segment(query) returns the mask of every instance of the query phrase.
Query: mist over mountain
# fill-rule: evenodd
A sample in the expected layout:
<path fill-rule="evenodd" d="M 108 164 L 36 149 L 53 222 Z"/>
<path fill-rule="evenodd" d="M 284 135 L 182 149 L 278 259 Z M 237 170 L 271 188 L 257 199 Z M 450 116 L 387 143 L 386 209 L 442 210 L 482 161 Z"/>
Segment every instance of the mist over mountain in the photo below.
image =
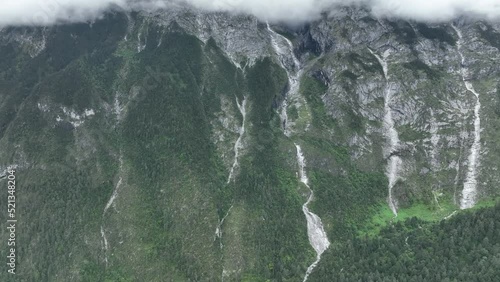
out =
<path fill-rule="evenodd" d="M 259 0 L 254 1 L 236 0 L 220 0 L 216 1 L 208 0 L 90 0 L 86 1 L 76 0 L 22 0 L 18 1 L 8 0 L 0 3 L 0 26 L 11 25 L 51 25 L 55 23 L 78 22 L 93 20 L 102 16 L 103 12 L 118 8 L 130 11 L 168 9 L 174 5 L 189 5 L 207 11 L 221 11 L 235 13 L 252 14 L 261 20 L 274 22 L 279 21 L 290 23 L 301 23 L 319 18 L 322 13 L 336 13 L 341 6 L 361 6 L 366 8 L 375 16 L 381 18 L 387 17 L 421 21 L 436 22 L 447 21 L 460 16 L 497 21 L 500 15 L 500 0 L 480 0 L 476 1 L 460 0 L 444 0 L 440 1 L 426 0 L 417 1 L 407 0 L 280 0 L 273 1 Z"/>

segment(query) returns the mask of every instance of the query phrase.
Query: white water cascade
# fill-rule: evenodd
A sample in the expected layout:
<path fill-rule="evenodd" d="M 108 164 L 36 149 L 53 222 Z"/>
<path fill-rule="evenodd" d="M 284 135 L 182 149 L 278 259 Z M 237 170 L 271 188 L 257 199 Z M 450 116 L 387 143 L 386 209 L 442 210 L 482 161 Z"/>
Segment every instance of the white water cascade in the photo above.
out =
<path fill-rule="evenodd" d="M 142 26 L 138 32 L 137 39 L 138 43 L 137 44 L 137 53 L 141 53 L 147 46 L 147 34 L 146 34 L 144 39 L 144 43 L 143 44 L 141 38 L 142 36 Z"/>
<path fill-rule="evenodd" d="M 310 274 L 320 261 L 322 253 L 329 247 L 330 243 L 328 239 L 321 220 L 317 215 L 311 212 L 308 208 L 309 203 L 313 200 L 314 193 L 313 192 L 309 185 L 309 180 L 305 171 L 306 163 L 305 158 L 301 149 L 300 145 L 295 144 L 297 152 L 297 160 L 299 167 L 299 173 L 300 181 L 310 190 L 310 194 L 307 201 L 302 205 L 303 212 L 306 217 L 307 221 L 307 227 L 309 242 L 316 252 L 317 256 L 316 260 L 309 266 L 306 273 L 303 281 L 306 281 Z"/>
<path fill-rule="evenodd" d="M 384 52 L 383 57 L 381 57 L 370 49 L 369 50 L 377 59 L 382 66 L 386 83 L 384 98 L 384 129 L 386 133 L 386 136 L 389 141 L 389 145 L 386 149 L 386 154 L 388 158 L 388 163 L 386 173 L 389 181 L 388 190 L 388 205 L 396 217 L 397 215 L 397 204 L 393 196 L 393 189 L 399 177 L 399 173 L 402 163 L 402 161 L 400 157 L 394 154 L 397 150 L 400 142 L 398 133 L 396 129 L 392 115 L 391 103 L 393 96 L 393 84 L 389 82 L 388 69 L 388 64 L 387 59 L 390 54 L 389 51 Z"/>
<path fill-rule="evenodd" d="M 239 136 L 234 146 L 234 161 L 229 174 L 227 182 L 228 184 L 232 180 L 234 173 L 235 169 L 239 164 L 239 158 L 240 150 L 243 146 L 242 143 L 242 139 L 245 132 L 246 114 L 246 98 L 244 98 L 241 104 L 239 103 L 238 98 L 236 98 L 236 102 L 239 110 L 243 118 L 242 125 L 240 129 L 239 130 Z"/>
<path fill-rule="evenodd" d="M 289 99 L 293 97 L 299 93 L 300 83 L 300 78 L 303 72 L 299 61 L 293 51 L 293 46 L 290 40 L 271 29 L 267 22 L 267 28 L 270 34 L 273 47 L 279 59 L 281 65 L 287 74 L 289 82 L 289 88 L 282 105 L 280 115 L 285 135 L 289 137 L 291 133 L 290 125 L 288 121 L 287 108 Z"/>
<path fill-rule="evenodd" d="M 222 240 L 222 225 L 223 225 L 225 220 L 229 214 L 231 210 L 233 207 L 233 205 L 231 205 L 231 206 L 228 210 L 224 217 L 220 220 L 216 228 L 214 242 L 218 237 L 221 241 L 220 242 L 220 246 L 221 250 L 223 248 L 223 244 L 221 238 Z"/>
<path fill-rule="evenodd" d="M 120 156 L 119 163 L 119 179 L 112 194 L 105 207 L 102 215 L 103 221 L 106 214 L 109 209 L 114 203 L 114 202 L 118 196 L 118 194 L 119 190 L 122 185 L 123 165 L 123 158 L 124 157 Z M 108 264 L 108 258 L 107 254 L 109 245 L 108 242 L 105 232 L 104 224 L 103 222 L 100 229 L 105 255 L 105 259 L 106 267 Z"/>
<path fill-rule="evenodd" d="M 471 208 L 475 205 L 477 190 L 477 169 L 479 165 L 479 161 L 481 146 L 481 124 L 480 115 L 481 105 L 479 97 L 479 93 L 475 91 L 472 83 L 468 79 L 469 71 L 466 65 L 466 60 L 464 55 L 461 50 L 463 46 L 463 36 L 461 31 L 454 25 L 451 25 L 456 32 L 459 38 L 457 45 L 458 52 L 461 58 L 461 71 L 462 79 L 467 90 L 475 96 L 476 102 L 474 109 L 474 139 L 468 159 L 468 169 L 462 193 L 462 197 L 460 203 L 460 209 L 466 209 Z"/>
<path fill-rule="evenodd" d="M 222 227 L 226 218 L 227 218 L 230 212 L 233 207 L 233 205 L 231 205 L 224 217 L 220 220 L 216 228 L 215 234 L 214 241 L 218 239 L 219 239 L 220 247 L 221 251 L 222 250 L 224 246 L 222 240 L 223 230 L 222 232 Z M 223 265 L 222 270 L 221 277 L 221 281 L 224 282 L 224 278 L 227 274 L 227 273 Z M 224 260 L 224 254 L 222 254 L 222 260 Z"/>
<path fill-rule="evenodd" d="M 271 36 L 271 42 L 282 67 L 286 71 L 288 78 L 289 88 L 281 108 L 280 115 L 283 126 L 284 134 L 289 138 L 292 132 L 291 125 L 288 120 L 287 109 L 290 98 L 293 98 L 299 94 L 300 84 L 300 79 L 303 72 L 299 61 L 293 51 L 293 46 L 291 41 L 285 37 L 277 33 L 270 28 L 268 23 L 267 28 Z M 324 230 L 322 222 L 320 218 L 309 210 L 308 205 L 313 199 L 314 194 L 312 190 L 309 186 L 309 180 L 305 170 L 306 162 L 300 146 L 295 144 L 297 152 L 297 161 L 299 165 L 299 171 L 300 181 L 311 191 L 307 201 L 303 204 L 302 209 L 307 221 L 307 228 L 309 241 L 317 255 L 317 259 L 308 267 L 303 281 L 306 281 L 310 274 L 319 262 L 323 252 L 329 247 L 330 243 Z"/>

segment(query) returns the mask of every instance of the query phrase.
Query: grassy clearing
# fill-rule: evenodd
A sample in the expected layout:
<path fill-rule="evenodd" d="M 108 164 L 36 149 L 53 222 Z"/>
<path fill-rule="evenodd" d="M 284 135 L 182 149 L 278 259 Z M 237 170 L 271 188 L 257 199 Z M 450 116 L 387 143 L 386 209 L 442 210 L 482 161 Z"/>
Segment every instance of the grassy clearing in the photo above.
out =
<path fill-rule="evenodd" d="M 379 233 L 381 229 L 392 223 L 404 221 L 413 217 L 416 217 L 424 221 L 433 222 L 440 220 L 451 214 L 458 209 L 454 204 L 450 198 L 440 202 L 439 206 L 435 205 L 431 206 L 426 204 L 421 203 L 415 204 L 407 208 L 402 208 L 398 210 L 398 216 L 395 218 L 388 205 L 384 203 L 379 205 L 375 210 L 373 217 L 369 221 L 359 232 L 359 235 L 375 236 Z"/>
<path fill-rule="evenodd" d="M 500 203 L 500 197 L 494 197 L 496 198 L 492 198 L 481 201 L 474 206 L 471 210 L 477 210 L 482 208 L 486 208 L 493 207 L 497 204 Z"/>
<path fill-rule="evenodd" d="M 414 217 L 427 222 L 437 222 L 445 218 L 455 212 L 466 212 L 483 208 L 493 207 L 500 201 L 500 197 L 481 201 L 473 208 L 466 211 L 462 211 L 455 205 L 450 196 L 436 205 L 431 205 L 420 203 L 415 204 L 407 208 L 402 208 L 398 210 L 398 216 L 395 217 L 387 204 L 382 203 L 374 210 L 374 214 L 364 227 L 358 231 L 358 235 L 372 237 L 378 235 L 382 229 L 390 224 L 398 222 L 403 222 Z"/>

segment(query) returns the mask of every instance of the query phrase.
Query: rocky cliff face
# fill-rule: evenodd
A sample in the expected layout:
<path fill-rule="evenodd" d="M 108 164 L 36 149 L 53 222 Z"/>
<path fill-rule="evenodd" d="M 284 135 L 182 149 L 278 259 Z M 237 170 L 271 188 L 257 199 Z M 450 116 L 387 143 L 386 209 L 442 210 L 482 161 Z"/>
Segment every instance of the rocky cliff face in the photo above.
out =
<path fill-rule="evenodd" d="M 294 50 L 308 72 L 303 74 L 329 86 L 325 93 L 318 93 L 326 109 L 325 114 L 337 122 L 347 134 L 324 134 L 335 143 L 349 146 L 353 161 L 370 159 L 374 161 L 372 168 L 382 164 L 394 154 L 404 159 L 401 165 L 397 201 L 403 204 L 411 203 L 414 194 L 445 192 L 453 194 L 454 202 L 458 204 L 470 164 L 469 156 L 474 145 L 475 127 L 475 107 L 477 99 L 464 82 L 468 82 L 478 89 L 479 101 L 490 101 L 479 108 L 479 119 L 497 121 L 498 115 L 488 116 L 494 113 L 498 103 L 496 76 L 499 70 L 495 63 L 498 58 L 498 26 L 490 23 L 463 20 L 453 23 L 435 24 L 375 19 L 366 11 L 346 8 L 295 32 L 276 26 L 293 39 Z M 167 23 L 177 19 L 181 26 L 204 41 L 212 37 L 237 67 L 247 60 L 251 63 L 268 55 L 280 61 L 279 54 L 273 54 L 271 35 L 258 21 L 249 17 L 232 17 L 225 14 L 190 14 L 191 18 L 181 11 L 176 15 L 167 17 Z M 491 165 L 477 165 L 476 178 L 485 180 L 477 180 L 477 200 L 491 193 L 489 181 L 499 181 L 492 172 L 498 169 L 492 162 L 499 156 L 484 153 L 489 151 L 486 137 L 480 140 L 482 147 L 477 158 Z M 387 122 L 384 118 L 387 109 L 383 106 L 388 106 L 393 117 L 394 127 L 401 139 L 396 146 L 390 146 L 390 135 L 384 127 Z M 481 124 L 480 130 L 485 136 L 494 132 L 495 125 L 488 123 Z M 392 93 L 389 102 L 385 92 L 388 87 Z M 386 78 L 383 71 L 384 62 L 389 70 Z M 292 65 L 292 59 L 284 64 Z"/>
<path fill-rule="evenodd" d="M 379 215 L 388 222 L 401 211 L 423 206 L 434 220 L 498 196 L 500 147 L 500 95 L 499 88 L 500 25 L 461 19 L 453 23 L 431 24 L 374 18 L 364 10 L 346 8 L 301 28 L 265 24 L 250 16 L 208 13 L 179 8 L 167 12 L 115 14 L 93 23 L 41 28 L 3 28 L 0 33 L 0 170 L 17 165 L 20 183 L 26 187 L 18 196 L 33 207 L 20 209 L 20 214 L 27 225 L 22 233 L 21 262 L 32 269 L 21 274 L 28 280 L 80 280 L 100 278 L 119 279 L 127 277 L 175 280 L 226 280 L 263 279 L 300 281 L 315 258 L 314 250 L 308 243 L 307 224 L 301 209 L 310 192 L 300 181 L 294 142 L 302 145 L 314 198 L 308 208 L 322 219 L 324 230 L 334 245 L 350 235 L 372 229 L 372 216 Z M 58 268 L 48 258 L 57 258 Z"/>
<path fill-rule="evenodd" d="M 454 204 L 460 205 L 460 199 L 464 197 L 463 188 L 474 178 L 471 198 L 474 203 L 491 194 L 498 180 L 498 166 L 492 161 L 499 156 L 492 154 L 489 146 L 497 147 L 488 140 L 496 130 L 498 117 L 494 112 L 498 104 L 498 67 L 495 63 L 499 54 L 493 38 L 498 38 L 498 30 L 486 23 L 460 21 L 453 24 L 428 25 L 406 22 L 376 21 L 363 12 L 348 10 L 332 19 L 320 22 L 311 28 L 312 39 L 327 47 L 322 59 L 326 62 L 318 66 L 327 75 L 330 86 L 322 100 L 327 108 L 327 112 L 341 123 L 343 127 L 355 129 L 344 141 L 352 148 L 352 158 L 363 163 L 368 159 L 381 164 L 396 155 L 402 160 L 394 189 L 395 205 L 407 206 L 417 199 L 432 199 L 433 195 L 453 195 Z M 392 133 L 383 127 L 392 122 L 394 129 Z M 391 121 L 386 120 L 387 106 L 392 114 Z M 397 143 L 392 142 L 394 132 L 400 136 Z M 382 70 L 385 62 L 387 66 L 386 82 Z M 383 93 L 390 87 L 390 99 Z M 384 159 L 376 156 L 382 148 Z M 373 61 L 376 56 L 384 58 L 381 62 Z M 348 125 L 357 119 L 357 128 Z M 380 136 L 384 140 L 378 143 L 376 136 Z M 474 126 L 479 120 L 483 121 L 480 126 Z M 440 198 L 434 197 L 437 205 Z M 469 208 L 475 204 L 463 205 Z"/>

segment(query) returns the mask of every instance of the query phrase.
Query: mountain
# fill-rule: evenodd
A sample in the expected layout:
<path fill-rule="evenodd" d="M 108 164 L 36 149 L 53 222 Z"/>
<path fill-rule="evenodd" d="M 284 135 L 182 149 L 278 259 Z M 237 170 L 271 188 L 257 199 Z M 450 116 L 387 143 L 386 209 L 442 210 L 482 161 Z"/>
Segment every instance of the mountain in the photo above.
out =
<path fill-rule="evenodd" d="M 447 277 L 452 281 L 470 281 L 481 276 L 485 282 L 499 275 L 496 265 L 500 252 L 498 207 L 493 207 L 499 195 L 500 123 L 500 24 L 462 19 L 450 23 L 430 24 L 372 17 L 366 9 L 345 8 L 299 28 L 261 22 L 252 16 L 211 13 L 180 7 L 166 11 L 126 13 L 115 11 L 93 22 L 42 27 L 10 27 L 0 30 L 0 177 L 3 188 L 7 185 L 9 168 L 16 169 L 16 230 L 17 280 L 30 281 L 302 281 L 305 277 L 312 281 L 421 281 Z M 449 261 L 442 270 L 431 254 L 445 247 L 457 251 L 441 253 L 438 258 Z M 1 241 L 0 256 L 8 256 L 7 240 Z M 1 281 L 16 281 L 4 270 L 0 275 Z M 376 264 L 359 259 L 371 253 Z M 9 230 L 3 228 L 0 238 L 8 238 Z M 8 197 L 3 196 L 0 204 L 6 208 Z"/>

